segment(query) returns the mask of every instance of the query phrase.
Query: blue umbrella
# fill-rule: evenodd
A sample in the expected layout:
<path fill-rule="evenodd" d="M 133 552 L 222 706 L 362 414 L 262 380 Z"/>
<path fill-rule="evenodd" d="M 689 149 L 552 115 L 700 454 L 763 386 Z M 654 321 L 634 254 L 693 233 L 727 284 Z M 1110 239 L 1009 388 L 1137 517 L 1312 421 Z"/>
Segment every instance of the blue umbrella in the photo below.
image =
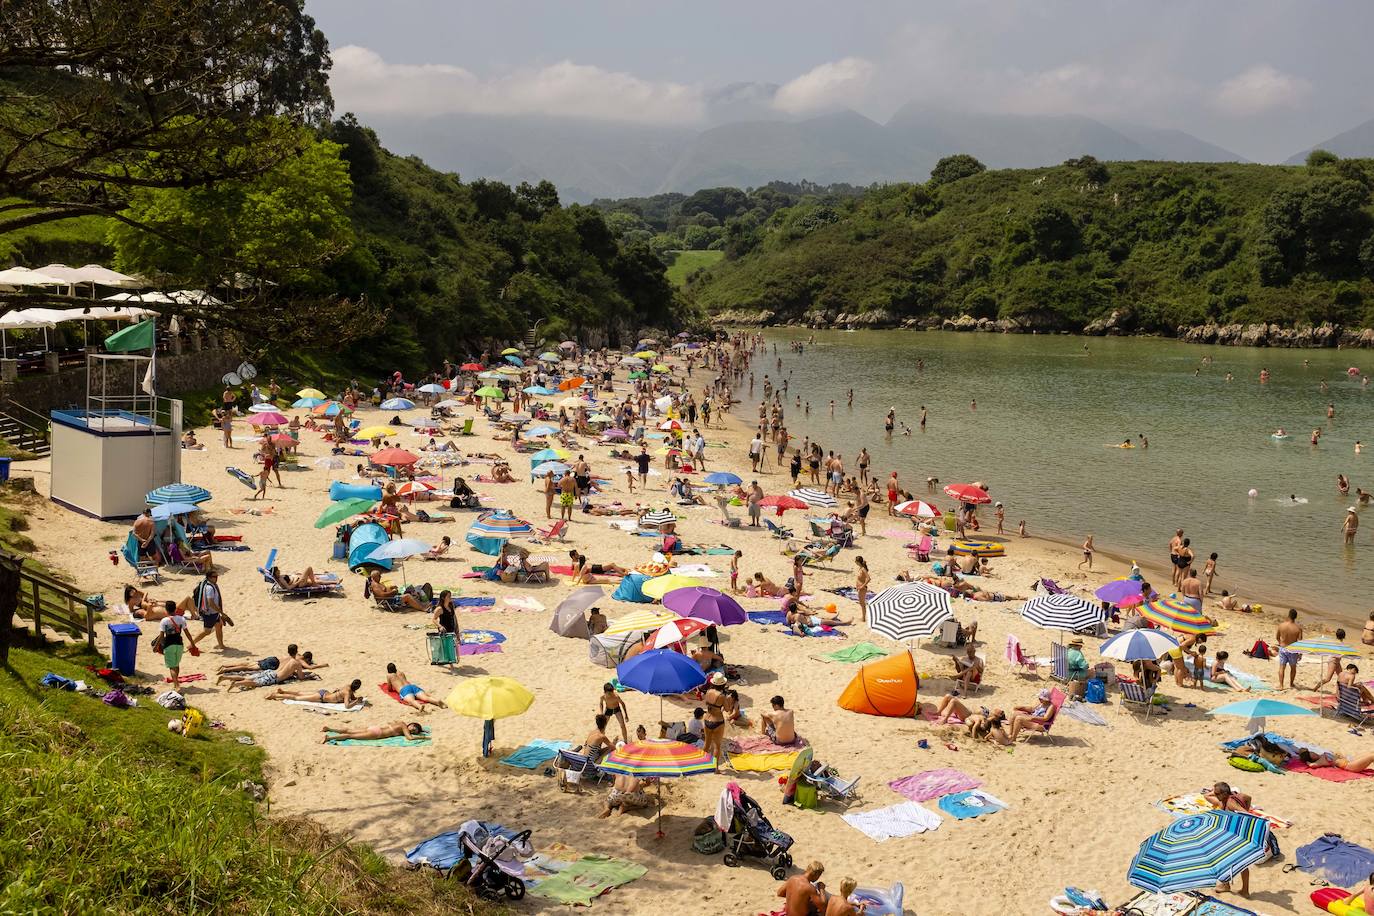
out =
<path fill-rule="evenodd" d="M 181 483 L 173 483 L 155 489 L 147 493 L 145 497 L 146 503 L 150 505 L 159 505 L 175 502 L 197 504 L 211 499 L 211 492 L 202 487 Z"/>
<path fill-rule="evenodd" d="M 1103 642 L 1099 649 L 1103 657 L 1126 661 L 1153 660 L 1178 647 L 1178 642 L 1176 638 L 1160 630 L 1135 629 L 1125 631 Z"/>
<path fill-rule="evenodd" d="M 530 458 L 532 466 L 542 462 L 559 460 L 562 456 L 556 451 L 550 448 L 546 448 L 532 454 Z"/>
<path fill-rule="evenodd" d="M 1264 730 L 1264 718 L 1270 716 L 1316 716 L 1320 713 L 1306 707 L 1271 699 L 1250 699 L 1227 704 L 1209 711 L 1207 715 L 1227 715 L 1247 718 L 1252 729 Z"/>
<path fill-rule="evenodd" d="M 557 478 L 571 470 L 571 466 L 559 461 L 547 461 L 532 467 L 532 471 L 536 471 L 542 475 L 551 471 Z"/>
<path fill-rule="evenodd" d="M 396 397 L 384 401 L 380 404 L 381 409 L 393 411 L 401 411 L 413 409 L 415 406 L 414 402 L 404 398 Z"/>
<path fill-rule="evenodd" d="M 292 408 L 298 408 L 311 409 L 327 402 L 324 399 L 312 397 L 302 397 L 291 404 Z"/>
<path fill-rule="evenodd" d="M 528 437 L 540 437 L 555 434 L 559 432 L 558 428 L 547 425 L 540 425 L 526 431 L 525 434 Z"/>
<path fill-rule="evenodd" d="M 694 660 L 687 656 L 669 649 L 659 649 L 646 651 L 623 662 L 617 668 L 617 679 L 624 685 L 645 694 L 663 696 L 681 694 L 698 687 L 706 682 L 706 674 Z"/>
<path fill-rule="evenodd" d="M 193 504 L 182 502 L 170 502 L 157 505 L 152 512 L 152 517 L 156 520 L 163 520 L 179 515 L 185 515 L 199 511 L 199 507 Z"/>
<path fill-rule="evenodd" d="M 504 359 L 513 365 L 519 367 L 523 367 L 524 363 L 520 358 L 514 355 L 506 355 Z"/>
<path fill-rule="evenodd" d="M 716 485 L 736 485 L 742 483 L 742 478 L 732 473 L 724 472 L 714 472 L 704 476 L 704 481 L 709 484 Z"/>
<path fill-rule="evenodd" d="M 526 387 L 522 389 L 524 393 L 536 396 L 551 396 L 559 393 L 554 389 L 535 385 Z"/>
<path fill-rule="evenodd" d="M 1212 811 L 1181 818 L 1145 840 L 1131 863 L 1127 878 L 1130 884 L 1151 892 L 1167 894 L 1205 887 L 1232 880 L 1247 868 L 1268 858 L 1272 841 L 1269 824 L 1264 818 L 1238 812 Z"/>

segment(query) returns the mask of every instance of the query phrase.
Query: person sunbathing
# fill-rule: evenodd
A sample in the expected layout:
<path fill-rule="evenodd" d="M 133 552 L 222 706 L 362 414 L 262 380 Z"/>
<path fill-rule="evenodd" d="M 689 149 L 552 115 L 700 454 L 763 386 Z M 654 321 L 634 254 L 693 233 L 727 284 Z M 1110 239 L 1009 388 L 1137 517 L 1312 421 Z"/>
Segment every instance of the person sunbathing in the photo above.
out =
<path fill-rule="evenodd" d="M 760 572 L 754 572 L 752 579 L 748 582 L 747 597 L 761 596 L 766 597 L 780 597 L 786 593 L 784 589 L 766 577 Z"/>
<path fill-rule="evenodd" d="M 980 711 L 971 715 L 965 719 L 965 727 L 972 738 L 979 740 L 986 740 L 995 744 L 1005 746 L 1011 744 L 1011 739 L 1004 729 L 1007 719 L 1006 715 L 1002 709 L 994 709 L 989 712 Z"/>
<path fill-rule="evenodd" d="M 971 709 L 966 705 L 953 693 L 947 693 L 936 704 L 934 711 L 936 717 L 932 723 L 936 725 L 944 725 L 953 724 L 952 720 L 956 717 L 962 722 L 966 721 L 972 714 Z"/>
<path fill-rule="evenodd" d="M 205 450 L 205 445 L 198 441 L 193 430 L 187 430 L 182 437 L 180 444 L 182 449 L 189 450 Z"/>
<path fill-rule="evenodd" d="M 1210 792 L 1204 793 L 1203 798 L 1214 808 L 1227 811 L 1253 814 L 1253 799 L 1250 795 L 1235 791 L 1226 782 L 1217 782 Z"/>
<path fill-rule="evenodd" d="M 643 511 L 637 508 L 595 506 L 587 503 L 582 509 L 583 513 L 595 516 L 638 516 Z"/>
<path fill-rule="evenodd" d="M 340 688 L 332 691 L 324 689 L 320 689 L 316 691 L 290 691 L 279 687 L 264 698 L 268 700 L 294 700 L 333 704 L 340 704 L 346 707 L 352 707 L 358 699 L 357 692 L 362 687 L 361 679 L 355 679 L 345 688 Z"/>
<path fill-rule="evenodd" d="M 1014 742 L 1022 731 L 1037 733 L 1048 732 L 1057 715 L 1058 710 L 1051 701 L 1051 690 L 1045 689 L 1038 694 L 1038 703 L 1034 708 L 1017 706 L 1013 709 L 1015 713 L 1012 718 L 1008 737 Z"/>
<path fill-rule="evenodd" d="M 160 616 L 148 616 L 152 614 L 159 614 L 163 603 L 151 598 L 148 594 L 131 584 L 126 584 L 123 591 L 123 602 L 126 607 L 135 618 L 152 620 L 162 619 Z"/>
<path fill-rule="evenodd" d="M 273 581 L 282 588 L 288 590 L 308 588 L 332 584 L 321 580 L 317 578 L 312 567 L 307 567 L 298 575 L 289 575 L 281 572 L 275 564 L 270 571 Z"/>
<path fill-rule="evenodd" d="M 424 560 L 435 560 L 447 554 L 451 547 L 452 542 L 450 536 L 442 536 L 440 544 L 421 555 Z"/>
<path fill-rule="evenodd" d="M 423 713 L 427 711 L 426 706 L 431 705 L 445 709 L 445 704 L 441 701 L 433 699 L 425 692 L 423 688 L 410 682 L 406 674 L 397 671 L 395 663 L 388 663 L 386 683 L 395 694 L 400 702 Z"/>
<path fill-rule="evenodd" d="M 509 465 L 503 461 L 498 461 L 493 468 L 493 480 L 497 483 L 502 483 L 515 482 Z"/>
<path fill-rule="evenodd" d="M 407 722 L 396 720 L 384 726 L 372 726 L 366 729 L 347 731 L 335 731 L 326 726 L 321 730 L 326 732 L 320 743 L 327 744 L 347 740 L 376 740 L 392 737 L 401 737 L 409 741 L 419 741 L 428 739 L 421 724 L 417 722 Z"/>
<path fill-rule="evenodd" d="M 375 599 L 383 602 L 399 604 L 412 610 L 428 610 L 427 604 L 408 591 L 403 592 L 395 586 L 384 584 L 381 578 L 382 570 L 374 569 L 369 575 L 367 587 L 368 593 Z"/>
<path fill-rule="evenodd" d="M 717 670 L 724 670 L 725 661 L 722 655 L 708 646 L 701 646 L 691 652 L 692 659 L 707 673 Z"/>
<path fill-rule="evenodd" d="M 227 692 L 231 692 L 236 688 L 247 690 L 263 687 L 270 687 L 299 677 L 307 671 L 304 660 L 290 655 L 274 669 L 264 669 L 242 676 L 234 676 L 228 673 L 222 673 L 216 679 L 216 686 L 228 679 Z"/>
<path fill-rule="evenodd" d="M 574 584 L 584 585 L 594 583 L 593 577 L 602 575 L 611 576 L 624 576 L 631 571 L 614 563 L 604 564 L 595 564 L 589 563 L 585 555 L 574 549 L 569 551 L 569 555 L 572 561 Z"/>
<path fill-rule="evenodd" d="M 1208 670 L 1208 679 L 1217 684 L 1223 684 L 1233 689 L 1243 692 L 1251 692 L 1251 688 L 1244 685 L 1236 678 L 1226 670 L 1229 653 L 1223 650 L 1218 652 Z"/>
<path fill-rule="evenodd" d="M 221 665 L 217 670 L 217 675 L 226 675 L 252 673 L 264 670 L 277 670 L 282 665 L 276 656 L 269 656 L 253 662 Z M 328 663 L 314 663 L 311 650 L 300 654 L 301 669 L 306 672 L 329 667 Z M 297 645 L 293 643 L 287 646 L 287 657 L 294 660 L 297 656 Z"/>
<path fill-rule="evenodd" d="M 375 469 L 361 464 L 357 464 L 355 472 L 356 476 L 363 478 L 373 479 L 382 478 L 389 478 L 389 475 L 383 470 Z"/>
<path fill-rule="evenodd" d="M 1374 705 L 1374 695 L 1367 686 L 1358 680 L 1359 668 L 1353 663 L 1347 665 L 1337 679 L 1338 685 L 1349 687 L 1357 691 L 1362 705 Z"/>

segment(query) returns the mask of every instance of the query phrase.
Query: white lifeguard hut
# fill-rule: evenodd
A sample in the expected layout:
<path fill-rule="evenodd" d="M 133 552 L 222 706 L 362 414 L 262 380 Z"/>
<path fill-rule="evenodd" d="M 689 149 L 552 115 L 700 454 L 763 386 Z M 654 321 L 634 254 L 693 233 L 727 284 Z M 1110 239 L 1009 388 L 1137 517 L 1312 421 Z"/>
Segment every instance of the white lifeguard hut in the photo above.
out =
<path fill-rule="evenodd" d="M 85 409 L 51 410 L 51 500 L 64 507 L 100 519 L 132 518 L 143 511 L 147 492 L 180 479 L 180 439 L 182 431 L 182 401 L 156 396 L 156 350 L 149 346 L 149 356 L 126 353 L 88 353 Z"/>

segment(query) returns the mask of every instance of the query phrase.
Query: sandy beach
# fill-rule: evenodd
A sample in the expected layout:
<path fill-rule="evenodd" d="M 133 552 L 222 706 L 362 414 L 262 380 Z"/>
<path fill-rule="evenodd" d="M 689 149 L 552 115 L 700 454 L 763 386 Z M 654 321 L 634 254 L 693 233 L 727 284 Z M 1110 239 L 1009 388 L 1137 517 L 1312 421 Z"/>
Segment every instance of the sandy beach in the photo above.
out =
<path fill-rule="evenodd" d="M 182 669 L 210 676 L 186 687 L 187 698 L 211 717 L 252 733 L 270 754 L 271 811 L 308 815 L 399 860 L 407 847 L 473 817 L 534 831 L 534 845 L 618 856 L 648 867 L 646 876 L 595 901 L 594 913 L 754 914 L 774 910 L 776 882 L 756 860 L 735 869 L 691 850 L 692 829 L 713 811 L 722 786 L 732 778 L 759 801 L 776 826 L 795 837 L 794 859 L 823 861 L 832 890 L 848 875 L 865 888 L 904 883 L 907 910 L 925 915 L 995 911 L 1038 914 L 1067 885 L 1097 889 L 1113 904 L 1131 897 L 1126 870 L 1141 840 L 1171 820 L 1154 802 L 1227 780 L 1249 792 L 1268 813 L 1293 821 L 1278 834 L 1285 857 L 1254 870 L 1249 908 L 1268 913 L 1307 911 L 1310 875 L 1281 871 L 1296 847 L 1330 831 L 1367 845 L 1374 839 L 1362 814 L 1374 799 L 1374 778 L 1337 784 L 1301 774 L 1243 773 L 1229 766 L 1217 743 L 1244 735 L 1245 720 L 1207 716 L 1207 710 L 1242 697 L 1229 691 L 1160 686 L 1175 702 L 1148 720 L 1113 704 L 1092 706 L 1105 726 L 1061 716 L 1053 737 L 1005 748 L 970 741 L 962 729 L 851 713 L 835 703 L 859 666 L 821 663 L 811 657 L 866 639 L 896 653 L 905 649 L 855 622 L 844 639 L 800 639 L 755 622 L 723 630 L 725 657 L 746 670 L 743 703 L 754 723 L 772 695 L 782 694 L 818 758 L 861 781 L 862 798 L 848 810 L 865 811 L 903 802 L 887 782 L 937 768 L 961 769 L 1009 806 L 996 814 L 944 823 L 932 832 L 878 843 L 846 823 L 833 803 L 812 811 L 783 805 L 775 772 L 706 775 L 664 784 L 664 840 L 655 839 L 653 809 L 597 820 L 605 788 L 563 794 L 551 777 L 496 762 L 531 739 L 580 741 L 590 729 L 602 685 L 614 673 L 587 660 L 587 643 L 549 631 L 549 612 L 574 588 L 566 577 L 530 587 L 460 577 L 488 559 L 462 542 L 474 514 L 427 504 L 456 518 L 451 524 L 407 524 L 406 537 L 455 540 L 448 559 L 407 563 L 405 579 L 497 600 L 494 608 L 460 609 L 460 627 L 504 634 L 501 652 L 468 656 L 454 672 L 428 665 L 426 613 L 383 613 L 362 597 L 362 580 L 330 557 L 334 528 L 314 529 L 331 478 L 350 480 L 355 459 L 336 472 L 311 466 L 330 447 L 317 432 L 302 432 L 299 465 L 261 501 L 224 471 L 230 465 L 254 472 L 250 427 L 238 422 L 234 450 L 225 450 L 215 430 L 198 430 L 207 450 L 183 452 L 183 479 L 214 491 L 207 510 L 219 533 L 241 535 L 251 551 L 215 553 L 232 627 L 220 652 L 210 637 Z M 483 673 L 514 677 L 537 695 L 528 713 L 498 722 L 494 755 L 479 757 L 482 722 L 437 709 L 421 717 L 434 734 L 427 747 L 321 747 L 321 726 L 364 727 L 417 716 L 376 689 L 390 661 L 439 698 L 463 678 Z M 284 653 L 292 641 L 328 665 L 318 686 L 335 689 L 358 677 L 372 705 L 361 713 L 326 718 L 264 699 L 265 690 L 229 693 L 212 686 L 217 665 Z M 128 531 L 125 523 L 101 523 L 45 502 L 32 519 L 36 556 L 116 604 L 130 570 L 107 559 Z M 1016 613 L 1021 603 L 955 601 L 960 621 L 976 620 L 987 673 L 974 705 L 1031 705 L 1048 680 L 1015 672 L 1002 654 L 1011 632 L 1035 655 L 1047 655 L 1055 633 L 1035 629 Z M 993 560 L 987 587 L 1024 598 L 1042 576 L 1083 595 L 1129 568 L 1101 552 L 1092 574 L 1077 570 L 1078 549 L 1008 531 L 1006 558 Z M 907 555 L 911 525 L 875 506 L 865 538 L 807 577 L 807 592 L 857 620 L 857 603 L 818 590 L 854 584 L 854 555 L 866 557 L 878 592 L 901 570 L 928 569 Z M 781 583 L 792 563 L 763 529 L 721 527 L 715 506 L 675 507 L 685 543 L 739 547 L 742 577 L 757 570 Z M 648 561 L 656 541 L 614 529 L 603 519 L 576 513 L 564 543 L 528 546 L 562 566 L 573 547 L 599 562 L 632 567 Z M 528 482 L 528 462 L 479 416 L 473 437 L 454 439 L 460 449 L 508 455 L 518 483 L 474 485 L 490 508 L 506 508 L 540 527 L 546 525 L 543 492 Z M 1209 654 L 1228 649 L 1233 666 L 1274 683 L 1277 664 L 1241 656 L 1257 639 L 1274 640 L 1275 607 L 1255 616 L 1217 611 L 1225 629 L 1209 639 Z M 345 597 L 292 600 L 273 598 L 256 569 L 275 547 L 283 571 L 329 570 L 345 578 Z M 1369 738 L 1352 735 L 1343 720 L 1305 717 L 1269 721 L 1270 730 L 1352 755 L 1369 751 Z M 651 493 L 627 492 L 623 464 L 584 438 L 586 459 L 612 483 L 600 502 L 667 506 L 666 475 L 650 478 Z M 747 415 L 707 429 L 709 470 L 732 470 L 749 482 Z M 950 691 L 953 650 L 921 643 L 915 650 L 924 702 Z M 659 700 L 632 692 L 623 695 L 631 720 L 657 733 Z M 150 594 L 179 601 L 198 577 L 172 572 Z M 728 556 L 692 557 L 719 575 L 705 583 L 728 590 Z M 768 494 L 785 492 L 791 482 L 772 462 L 758 480 Z M 159 678 L 165 672 L 146 646 L 154 628 L 145 623 L 138 668 Z M 15 465 L 47 496 L 47 463 Z M 516 906 L 522 912 L 555 912 L 564 908 L 532 896 Z M 1310 657 L 1299 666 L 1299 683 L 1313 685 L 1320 664 Z M 1149 580 L 1166 593 L 1167 574 L 1139 557 Z M 533 597 L 545 611 L 513 610 L 503 599 Z M 639 606 L 609 600 L 600 604 L 612 620 Z M 427 439 L 406 429 L 393 441 L 416 451 Z M 690 719 L 691 705 L 668 701 L 669 720 Z M 740 599 L 748 610 L 777 609 L 776 599 Z M 363 425 L 389 421 L 391 412 L 360 410 Z M 1366 679 L 1374 662 L 1352 632 Z M 490 466 L 476 463 L 456 470 L 471 480 Z M 805 512 L 790 511 L 783 521 L 803 529 Z M 1330 630 L 1305 614 L 1309 637 Z M 689 383 L 698 392 L 710 376 L 699 368 Z M 1088 639 L 1086 655 L 1095 664 L 1097 640 Z M 1312 691 L 1259 694 L 1290 699 Z M 1159 530 L 1162 557 L 1171 532 Z M 427 408 L 401 414 L 418 422 Z"/>

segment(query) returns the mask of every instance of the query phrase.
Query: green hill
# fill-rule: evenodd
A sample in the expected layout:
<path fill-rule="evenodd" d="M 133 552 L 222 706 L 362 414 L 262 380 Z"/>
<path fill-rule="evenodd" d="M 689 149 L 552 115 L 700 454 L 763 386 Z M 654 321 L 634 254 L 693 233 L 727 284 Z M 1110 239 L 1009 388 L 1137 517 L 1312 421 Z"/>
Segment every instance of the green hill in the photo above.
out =
<path fill-rule="evenodd" d="M 676 288 L 684 287 L 687 283 L 689 277 L 697 271 L 711 266 L 719 262 L 725 254 L 718 250 L 702 250 L 700 251 L 681 251 L 671 252 L 673 259 L 666 272 L 666 277 L 669 283 Z"/>
<path fill-rule="evenodd" d="M 1301 168 L 1227 163 L 1098 162 L 1088 157 L 1045 169 L 985 171 L 965 157 L 970 175 L 953 168 L 942 181 L 874 187 L 859 197 L 804 201 L 774 212 L 761 222 L 734 217 L 724 223 L 727 259 L 699 276 L 688 295 L 710 313 L 732 310 L 775 321 L 869 312 L 885 323 L 959 316 L 1016 320 L 1032 328 L 1078 329 L 1117 310 L 1123 328 L 1171 332 L 1176 326 L 1209 322 L 1311 322 L 1374 323 L 1374 243 L 1371 239 L 1370 187 L 1374 185 L 1374 162 L 1325 159 Z"/>

